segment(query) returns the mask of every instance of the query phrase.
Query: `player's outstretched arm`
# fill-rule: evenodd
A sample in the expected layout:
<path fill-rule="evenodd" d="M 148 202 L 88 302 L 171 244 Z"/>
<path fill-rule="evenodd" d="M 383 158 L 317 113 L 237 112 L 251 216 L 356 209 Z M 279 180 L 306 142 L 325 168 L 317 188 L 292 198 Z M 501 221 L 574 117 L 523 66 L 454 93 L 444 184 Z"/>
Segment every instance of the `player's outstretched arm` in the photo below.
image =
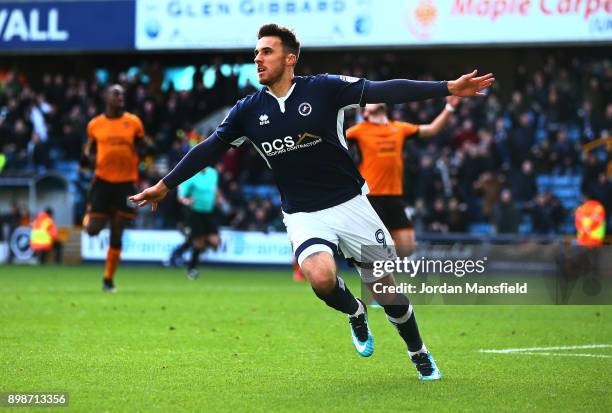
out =
<path fill-rule="evenodd" d="M 450 93 L 455 96 L 465 97 L 478 96 L 485 96 L 483 90 L 489 88 L 495 81 L 494 75 L 491 73 L 476 78 L 477 70 L 464 75 L 453 81 L 448 81 L 448 89 Z"/>
<path fill-rule="evenodd" d="M 167 187 L 162 179 L 158 183 L 151 187 L 147 188 L 141 192 L 133 196 L 129 197 L 129 201 L 135 203 L 138 207 L 142 207 L 150 204 L 152 211 L 156 211 L 158 202 L 162 200 L 166 195 L 169 191 L 169 188 Z"/>
<path fill-rule="evenodd" d="M 466 97 L 475 96 L 484 96 L 482 90 L 491 86 L 495 80 L 492 74 L 488 74 L 480 77 L 475 76 L 478 71 L 473 71 L 472 73 L 466 74 L 455 80 L 451 81 L 419 81 L 404 79 L 399 79 L 384 81 L 371 81 L 367 83 L 367 87 L 364 93 L 364 97 L 360 103 L 400 103 L 443 97 L 451 95 Z"/>
<path fill-rule="evenodd" d="M 206 167 L 212 165 L 220 159 L 221 155 L 232 147 L 220 139 L 215 132 L 204 141 L 194 147 L 187 153 L 170 173 L 163 178 L 155 185 L 146 189 L 140 193 L 130 197 L 129 200 L 135 203 L 140 207 L 150 204 L 154 212 L 157 208 L 157 203 L 165 197 L 168 192 Z"/>
<path fill-rule="evenodd" d="M 460 102 L 461 98 L 456 96 L 448 96 L 446 99 L 447 103 L 445 107 L 439 115 L 429 124 L 419 125 L 419 132 L 418 136 L 421 138 L 428 138 L 436 135 L 442 131 L 448 122 L 450 118 L 452 113 L 456 110 Z"/>

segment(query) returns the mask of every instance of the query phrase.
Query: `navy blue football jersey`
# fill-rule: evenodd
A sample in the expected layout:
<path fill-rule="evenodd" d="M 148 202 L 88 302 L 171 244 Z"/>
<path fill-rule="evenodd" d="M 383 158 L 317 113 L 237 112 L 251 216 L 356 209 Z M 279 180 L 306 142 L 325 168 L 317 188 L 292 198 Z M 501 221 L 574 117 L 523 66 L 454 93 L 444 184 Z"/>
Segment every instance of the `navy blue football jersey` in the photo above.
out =
<path fill-rule="evenodd" d="M 344 110 L 362 105 L 368 80 L 343 76 L 329 75 L 295 77 L 291 88 L 285 97 L 278 98 L 265 88 L 238 101 L 216 131 L 218 138 L 237 147 L 247 140 L 251 142 L 264 159 L 272 171 L 281 195 L 283 211 L 288 213 L 317 211 L 340 204 L 367 190 L 365 183 L 349 154 L 343 128 Z"/>

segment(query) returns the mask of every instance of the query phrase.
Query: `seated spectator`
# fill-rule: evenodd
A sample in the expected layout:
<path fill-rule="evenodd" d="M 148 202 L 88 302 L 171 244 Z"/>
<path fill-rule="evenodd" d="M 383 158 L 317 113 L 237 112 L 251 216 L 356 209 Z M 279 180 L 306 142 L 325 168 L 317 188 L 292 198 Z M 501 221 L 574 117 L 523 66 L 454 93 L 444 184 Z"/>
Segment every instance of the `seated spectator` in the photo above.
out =
<path fill-rule="evenodd" d="M 426 219 L 427 230 L 431 232 L 446 233 L 449 231 L 448 219 L 448 215 L 445 203 L 442 198 L 436 198 L 433 204 L 433 209 Z"/>
<path fill-rule="evenodd" d="M 418 198 L 415 202 L 413 211 L 411 216 L 416 233 L 421 233 L 426 231 L 428 229 L 426 228 L 428 217 L 428 211 L 425 204 L 424 200 L 422 198 Z"/>
<path fill-rule="evenodd" d="M 504 184 L 504 179 L 497 174 L 485 171 L 473 185 L 475 193 L 482 194 L 482 213 L 486 220 L 490 219 L 492 215 L 494 206 L 499 198 L 499 196 L 501 189 Z"/>
<path fill-rule="evenodd" d="M 494 232 L 498 234 L 509 234 L 518 233 L 520 221 L 521 221 L 521 214 L 519 209 L 514 202 L 512 198 L 512 193 L 508 188 L 501 191 L 500 199 L 496 203 L 493 209 L 492 221 Z"/>
<path fill-rule="evenodd" d="M 556 134 L 556 139 L 552 150 L 552 154 L 553 163 L 556 165 L 554 169 L 555 173 L 559 175 L 566 174 L 571 174 L 575 172 L 575 167 L 574 167 L 577 157 L 577 152 L 574 144 L 568 139 L 567 132 L 565 129 L 560 129 Z"/>
<path fill-rule="evenodd" d="M 478 142 L 478 136 L 475 130 L 474 123 L 471 118 L 466 118 L 462 123 L 460 128 L 453 138 L 453 144 L 455 148 L 460 149 L 464 144 L 468 143 L 477 144 Z"/>
<path fill-rule="evenodd" d="M 432 202 L 436 194 L 435 189 L 435 183 L 438 179 L 438 173 L 436 169 L 431 156 L 425 154 L 421 159 L 417 177 L 415 182 L 417 198 L 421 198 L 428 204 Z"/>
<path fill-rule="evenodd" d="M 526 210 L 531 216 L 533 233 L 543 235 L 547 235 L 552 233 L 555 227 L 555 220 L 553 206 L 550 201 L 550 195 L 546 193 L 543 193 L 536 196 L 535 200 L 526 204 Z"/>
<path fill-rule="evenodd" d="M 45 172 L 50 166 L 50 161 L 48 155 L 48 150 L 47 146 L 41 139 L 37 132 L 33 132 L 32 137 L 27 147 L 28 161 L 28 168 L 35 171 L 39 173 Z"/>
<path fill-rule="evenodd" d="M 602 121 L 600 137 L 612 136 L 612 103 L 608 103 L 605 110 L 605 115 L 603 121 Z"/>
<path fill-rule="evenodd" d="M 449 199 L 447 212 L 448 216 L 448 231 L 457 233 L 466 232 L 468 228 L 467 206 L 463 203 L 461 203 L 457 197 L 453 197 Z"/>
<path fill-rule="evenodd" d="M 537 192 L 537 187 L 535 174 L 533 168 L 532 161 L 526 160 L 521 164 L 521 170 L 517 172 L 512 172 L 510 180 L 511 190 L 515 200 L 522 203 L 533 200 Z"/>
<path fill-rule="evenodd" d="M 486 219 L 493 223 L 500 185 L 494 177 L 506 176 L 516 205 L 531 207 L 537 192 L 536 174 L 583 174 L 582 191 L 604 199 L 610 198 L 609 182 L 600 176 L 608 160 L 600 152 L 580 159 L 573 133 L 578 130 L 581 145 L 612 133 L 612 105 L 610 101 L 610 57 L 588 57 L 570 53 L 572 58 L 562 59 L 551 53 L 534 72 L 521 64 L 502 86 L 493 87 L 485 98 L 466 100 L 444 133 L 432 141 L 407 141 L 405 146 L 406 200 L 415 203 L 416 231 L 431 229 L 455 231 Z M 211 62 L 217 77 L 212 88 L 204 82 L 204 73 L 197 71 L 190 90 L 177 90 L 172 82 L 164 82 L 164 67 L 158 62 L 145 62 L 134 76 L 117 65 L 108 68 L 106 80 L 75 66 L 73 73 L 25 73 L 9 70 L 0 73 L 0 162 L 4 174 L 28 172 L 27 168 L 42 171 L 79 158 L 87 122 L 100 111 L 105 83 L 119 81 L 126 86 L 126 110 L 141 115 L 149 138 L 156 147 L 141 164 L 143 181 L 148 181 L 165 174 L 206 131 L 194 128 L 204 117 L 256 90 L 252 84 L 238 85 L 237 73 L 225 74 L 219 68 L 226 58 L 212 57 Z M 249 144 L 225 155 L 220 185 L 227 191 L 219 205 L 224 223 L 244 228 L 282 228 L 282 217 L 278 207 L 270 208 L 261 200 L 247 206 L 241 185 L 272 185 L 272 175 L 259 153 Z M 357 58 L 347 53 L 335 60 L 344 67 L 352 67 L 343 73 L 378 80 L 404 76 L 410 58 L 388 53 L 381 59 Z M 394 105 L 390 108 L 395 119 L 421 123 L 430 122 L 444 105 L 442 100 L 431 100 Z M 550 211 L 551 229 L 539 228 L 545 232 L 567 231 L 569 214 L 558 199 L 548 195 L 545 205 Z M 175 227 L 181 220 L 175 200 L 163 206 L 150 225 Z M 439 78 L 430 71 L 415 72 L 413 77 L 425 80 Z M 358 120 L 359 111 L 345 111 L 346 126 Z M 319 72 L 314 61 L 311 66 L 303 68 L 303 74 Z M 581 67 L 581 76 L 569 76 L 576 64 Z M 445 219 L 436 218 L 436 205 L 447 215 Z M 86 185 L 81 185 L 80 193 L 88 191 Z M 342 70 L 326 67 L 332 72 Z"/>
<path fill-rule="evenodd" d="M 603 171 L 598 175 L 596 183 L 595 183 L 589 187 L 589 193 L 585 194 L 590 198 L 595 200 L 599 202 L 603 205 L 606 212 L 607 217 L 609 217 L 612 209 L 612 177 L 608 177 Z"/>
<path fill-rule="evenodd" d="M 530 114 L 527 112 L 523 112 L 520 116 L 518 125 L 515 126 L 509 135 L 510 157 L 513 165 L 517 166 L 522 164 L 528 156 L 535 141 L 534 130 L 532 123 Z"/>

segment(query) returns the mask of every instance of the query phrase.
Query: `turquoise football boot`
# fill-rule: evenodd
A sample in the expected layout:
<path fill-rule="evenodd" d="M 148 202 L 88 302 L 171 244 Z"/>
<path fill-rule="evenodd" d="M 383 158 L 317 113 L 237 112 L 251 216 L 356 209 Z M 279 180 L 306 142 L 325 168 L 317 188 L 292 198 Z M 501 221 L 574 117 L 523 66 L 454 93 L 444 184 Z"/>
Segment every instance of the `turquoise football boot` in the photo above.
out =
<path fill-rule="evenodd" d="M 419 379 L 425 381 L 429 381 L 440 380 L 442 377 L 442 375 L 436 364 L 436 363 L 431 354 L 428 352 L 426 353 L 422 353 L 416 354 L 410 357 L 415 366 L 417 370 Z"/>
<path fill-rule="evenodd" d="M 355 317 L 349 316 L 349 320 L 352 340 L 355 347 L 360 356 L 365 357 L 371 356 L 374 350 L 374 340 L 368 325 L 367 312 L 367 308 L 361 299 L 357 299 L 364 308 L 364 312 L 358 316 Z"/>

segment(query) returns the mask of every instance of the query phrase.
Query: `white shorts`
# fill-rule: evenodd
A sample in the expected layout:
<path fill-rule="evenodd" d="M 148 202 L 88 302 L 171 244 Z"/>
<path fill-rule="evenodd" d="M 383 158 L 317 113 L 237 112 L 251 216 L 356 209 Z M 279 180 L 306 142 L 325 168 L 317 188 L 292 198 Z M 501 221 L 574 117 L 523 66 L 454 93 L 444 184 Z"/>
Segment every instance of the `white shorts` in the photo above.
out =
<path fill-rule="evenodd" d="M 380 248 L 368 248 L 368 251 L 375 250 L 375 254 L 385 254 L 375 259 L 388 259 L 395 256 L 391 235 L 378 216 L 365 195 L 358 195 L 350 200 L 336 206 L 322 210 L 313 212 L 283 213 L 285 223 L 294 254 L 300 267 L 305 258 L 314 253 L 324 251 L 333 255 L 339 249 L 346 258 L 354 262 L 364 282 L 373 282 L 377 278 L 366 277 L 360 267 L 363 262 L 362 251 L 362 246 L 379 246 Z M 372 261 L 371 255 L 365 261 Z"/>

